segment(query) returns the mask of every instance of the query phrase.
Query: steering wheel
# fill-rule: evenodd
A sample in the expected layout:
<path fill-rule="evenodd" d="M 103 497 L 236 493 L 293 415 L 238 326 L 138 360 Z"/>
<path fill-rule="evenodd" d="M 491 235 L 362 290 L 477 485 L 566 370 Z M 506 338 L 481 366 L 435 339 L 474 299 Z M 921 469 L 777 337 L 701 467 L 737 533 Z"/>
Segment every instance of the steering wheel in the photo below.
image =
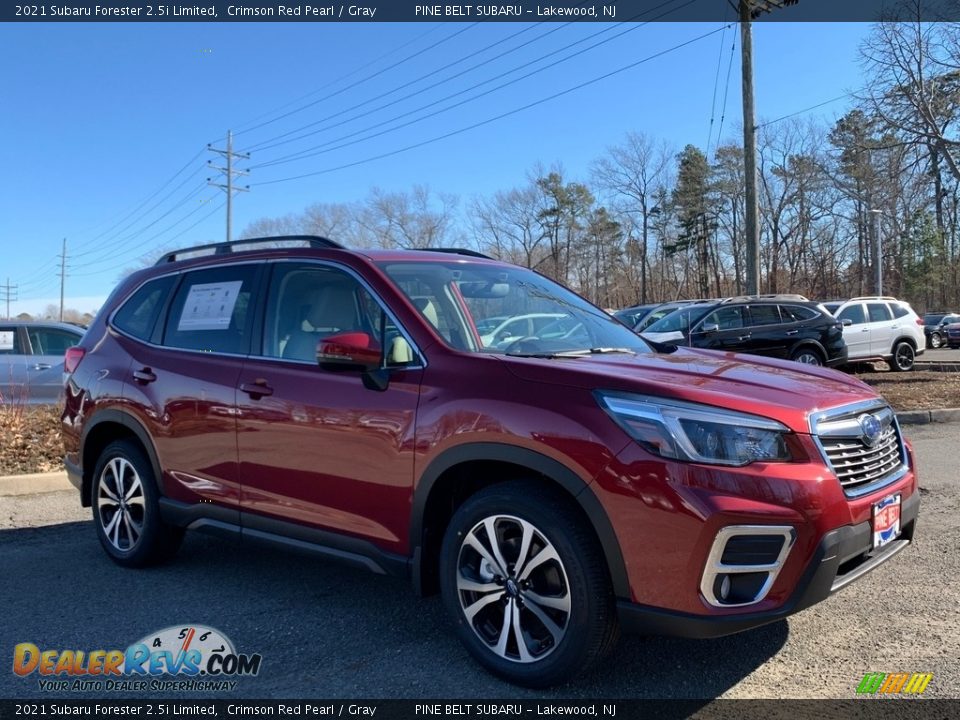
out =
<path fill-rule="evenodd" d="M 505 354 L 509 354 L 517 350 L 521 350 L 522 343 L 529 341 L 533 341 L 538 343 L 542 342 L 540 338 L 536 336 L 524 336 L 508 343 L 508 344 L 499 350 Z M 527 350 L 534 350 L 538 348 L 531 348 Z"/>

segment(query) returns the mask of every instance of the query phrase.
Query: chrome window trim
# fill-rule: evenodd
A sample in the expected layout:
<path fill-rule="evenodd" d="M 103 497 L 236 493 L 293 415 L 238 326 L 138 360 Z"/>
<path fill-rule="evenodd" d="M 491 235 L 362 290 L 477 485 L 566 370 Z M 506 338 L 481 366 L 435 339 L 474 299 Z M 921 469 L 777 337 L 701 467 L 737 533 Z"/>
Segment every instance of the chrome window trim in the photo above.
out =
<path fill-rule="evenodd" d="M 785 525 L 732 525 L 720 528 L 712 544 L 705 563 L 700 584 L 700 591 L 704 598 L 711 606 L 719 608 L 734 608 L 755 605 L 766 598 L 796 541 L 796 533 L 793 526 Z M 781 535 L 785 540 L 776 560 L 772 563 L 757 565 L 727 565 L 722 562 L 722 556 L 728 542 L 732 537 L 742 535 Z M 738 574 L 766 572 L 768 577 L 753 600 L 742 603 L 725 603 L 714 596 L 713 587 L 716 576 L 720 574 Z"/>
<path fill-rule="evenodd" d="M 394 323 L 411 348 L 422 361 L 416 365 L 386 366 L 380 369 L 393 370 L 410 370 L 425 369 L 428 364 L 427 358 L 381 297 L 360 274 L 353 269 L 333 261 L 309 258 L 278 258 L 276 259 L 256 259 L 238 260 L 207 264 L 196 267 L 176 269 L 150 276 L 134 287 L 109 315 L 106 321 L 107 327 L 114 332 L 124 337 L 155 349 L 192 353 L 204 356 L 239 358 L 251 358 L 316 367 L 318 364 L 307 361 L 270 357 L 257 352 L 242 354 L 213 351 L 207 351 L 154 343 L 148 340 L 138 338 L 120 329 L 114 322 L 114 317 L 133 295 L 148 283 L 169 276 L 182 276 L 187 273 L 202 270 L 251 265 L 290 263 L 325 265 L 345 272 L 355 279 L 372 297 Z M 259 340 L 262 349 L 262 328 Z"/>

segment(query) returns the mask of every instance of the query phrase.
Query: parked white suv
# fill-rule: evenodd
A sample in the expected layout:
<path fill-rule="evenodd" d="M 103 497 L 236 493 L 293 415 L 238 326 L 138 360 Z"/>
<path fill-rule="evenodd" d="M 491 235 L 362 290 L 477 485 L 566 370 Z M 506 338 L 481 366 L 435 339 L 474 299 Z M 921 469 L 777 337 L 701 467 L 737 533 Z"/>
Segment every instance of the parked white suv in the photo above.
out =
<path fill-rule="evenodd" d="M 858 297 L 845 301 L 834 301 L 822 303 L 835 317 L 843 322 L 843 337 L 848 349 L 848 358 L 850 362 L 885 360 L 892 370 L 908 371 L 913 369 L 916 356 L 924 352 L 926 345 L 923 319 L 916 314 L 908 303 L 892 297 Z"/>

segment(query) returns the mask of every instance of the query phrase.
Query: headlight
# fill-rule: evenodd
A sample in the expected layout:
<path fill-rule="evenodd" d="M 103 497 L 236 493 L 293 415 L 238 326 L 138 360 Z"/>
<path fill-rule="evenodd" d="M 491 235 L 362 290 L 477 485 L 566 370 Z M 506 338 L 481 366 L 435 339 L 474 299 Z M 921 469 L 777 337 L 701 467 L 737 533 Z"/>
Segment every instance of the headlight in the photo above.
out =
<path fill-rule="evenodd" d="M 646 449 L 663 457 L 702 463 L 741 466 L 757 461 L 770 462 L 788 461 L 792 459 L 783 436 L 791 431 L 779 422 L 761 417 L 700 404 L 615 392 L 596 392 L 597 400 L 614 421 Z"/>

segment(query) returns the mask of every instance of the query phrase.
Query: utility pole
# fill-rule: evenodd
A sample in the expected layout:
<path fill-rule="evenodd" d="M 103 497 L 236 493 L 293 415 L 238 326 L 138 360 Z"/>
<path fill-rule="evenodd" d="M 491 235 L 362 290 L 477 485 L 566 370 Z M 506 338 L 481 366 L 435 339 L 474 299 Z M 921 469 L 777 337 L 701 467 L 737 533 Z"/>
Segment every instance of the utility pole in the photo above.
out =
<path fill-rule="evenodd" d="M 60 281 L 60 296 L 59 321 L 63 323 L 64 313 L 64 302 L 66 267 L 66 238 L 64 238 L 62 242 L 62 252 L 60 256 L 61 260 Z"/>
<path fill-rule="evenodd" d="M 759 211 L 758 206 L 756 156 L 756 126 L 754 102 L 752 44 L 752 19 L 763 13 L 796 4 L 799 0 L 739 0 L 738 9 L 741 33 L 742 69 L 742 88 L 746 214 L 745 220 L 746 268 L 746 293 L 754 296 L 760 293 Z"/>
<path fill-rule="evenodd" d="M 756 129 L 753 88 L 752 45 L 752 13 L 750 0 L 739 0 L 739 12 L 741 32 L 742 64 L 742 88 L 745 184 L 745 196 L 746 208 L 745 227 L 747 295 L 760 295 L 760 265 L 756 157 Z"/>
<path fill-rule="evenodd" d="M 881 209 L 872 209 L 868 211 L 874 215 L 875 254 L 876 296 L 883 296 L 883 260 L 880 216 L 883 214 Z"/>
<path fill-rule="evenodd" d="M 234 176 L 243 176 L 248 175 L 250 171 L 233 169 L 233 158 L 250 159 L 249 153 L 235 153 L 232 149 L 232 131 L 228 131 L 226 149 L 224 150 L 214 148 L 208 144 L 208 150 L 226 157 L 226 167 L 213 165 L 213 161 L 208 161 L 208 167 L 224 172 L 225 178 L 225 183 L 214 183 L 211 178 L 207 178 L 208 184 L 214 187 L 218 187 L 226 192 L 226 241 L 230 242 L 232 238 L 232 198 L 235 192 L 249 192 L 249 185 L 242 187 L 235 186 L 233 182 Z"/>
<path fill-rule="evenodd" d="M 10 284 L 10 280 L 8 276 L 5 285 L 0 285 L 0 293 L 2 293 L 6 304 L 6 311 L 5 318 L 9 320 L 10 318 L 10 302 L 18 299 L 17 294 L 18 286 Z"/>

